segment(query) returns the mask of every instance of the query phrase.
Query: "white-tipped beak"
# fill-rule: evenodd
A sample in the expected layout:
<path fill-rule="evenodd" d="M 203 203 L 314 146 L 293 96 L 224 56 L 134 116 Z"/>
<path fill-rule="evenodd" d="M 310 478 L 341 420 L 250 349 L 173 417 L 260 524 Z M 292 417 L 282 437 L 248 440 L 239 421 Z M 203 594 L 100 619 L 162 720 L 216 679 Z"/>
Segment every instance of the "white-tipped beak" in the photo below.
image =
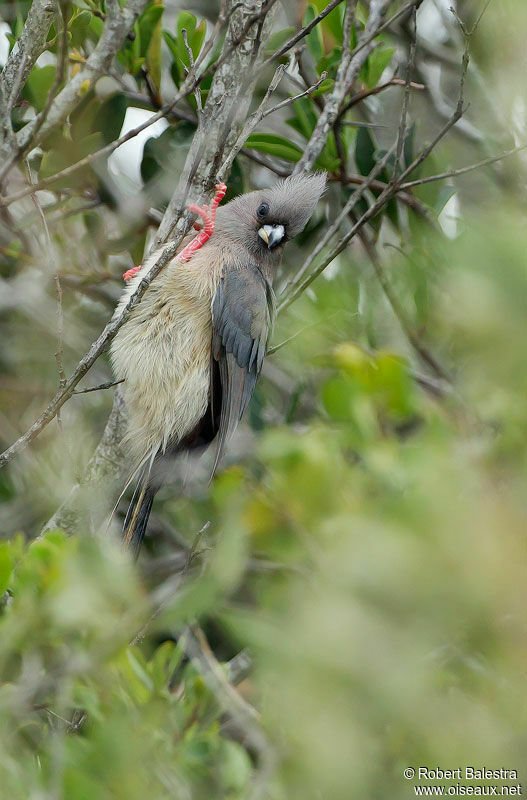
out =
<path fill-rule="evenodd" d="M 258 230 L 258 234 L 266 244 L 269 249 L 271 249 L 281 243 L 285 235 L 285 229 L 283 225 L 264 225 Z"/>
<path fill-rule="evenodd" d="M 269 246 L 269 235 L 268 231 L 270 231 L 272 227 L 267 225 L 262 227 L 258 230 L 258 234 L 263 241 Z"/>

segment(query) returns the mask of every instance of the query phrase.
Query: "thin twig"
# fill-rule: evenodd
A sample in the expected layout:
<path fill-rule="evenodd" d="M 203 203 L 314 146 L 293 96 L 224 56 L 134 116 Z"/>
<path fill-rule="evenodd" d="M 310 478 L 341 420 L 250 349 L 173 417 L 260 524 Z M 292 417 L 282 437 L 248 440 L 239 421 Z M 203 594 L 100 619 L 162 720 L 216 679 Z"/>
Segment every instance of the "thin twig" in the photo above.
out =
<path fill-rule="evenodd" d="M 187 30 L 185 28 L 181 28 L 181 33 L 187 53 L 189 60 L 189 69 L 186 69 L 187 74 L 194 69 L 194 59 L 193 52 L 188 40 Z M 196 100 L 197 107 L 198 121 L 203 111 L 201 91 L 198 85 L 194 90 L 194 96 Z"/>
<path fill-rule="evenodd" d="M 64 3 L 64 8 L 60 0 L 56 0 L 57 12 L 56 16 L 61 28 L 59 40 L 56 69 L 53 83 L 47 97 L 45 105 L 42 111 L 39 115 L 35 128 L 33 129 L 31 139 L 22 147 L 17 147 L 17 153 L 15 158 L 22 158 L 30 151 L 39 131 L 47 118 L 53 103 L 58 93 L 66 75 L 66 70 L 68 55 L 68 28 L 67 19 L 69 3 Z"/>
<path fill-rule="evenodd" d="M 264 112 L 261 118 L 262 119 L 285 107 L 289 106 L 297 100 L 310 95 L 320 86 L 327 77 L 327 72 L 324 71 L 316 82 L 300 93 L 294 96 L 286 98 L 276 105 Z"/>
<path fill-rule="evenodd" d="M 361 102 L 368 97 L 378 94 L 391 86 L 406 87 L 406 80 L 394 77 L 389 80 L 370 89 L 364 90 L 356 94 L 344 105 L 339 113 L 340 118 L 355 105 Z M 425 84 L 410 81 L 409 85 L 411 89 L 420 90 L 425 90 Z"/>
<path fill-rule="evenodd" d="M 404 92 L 399 125 L 397 145 L 393 174 L 394 178 L 396 178 L 400 168 L 404 145 L 407 137 L 408 127 L 407 123 L 411 83 L 411 77 L 415 61 L 417 31 L 416 18 L 416 9 L 415 5 L 411 12 L 412 24 L 412 29 L 408 61 L 406 71 Z"/>
<path fill-rule="evenodd" d="M 14 202 L 43 189 L 83 168 L 102 156 L 109 155 L 124 143 L 130 140 L 162 118 L 169 115 L 174 105 L 193 91 L 193 83 L 188 76 L 173 101 L 161 109 L 147 120 L 117 139 L 93 153 L 86 156 L 75 163 L 33 185 L 7 196 L 0 196 L 0 206 L 7 206 Z"/>
<path fill-rule="evenodd" d="M 310 170 L 321 153 L 334 122 L 337 117 L 340 107 L 355 77 L 355 71 L 351 69 L 352 61 L 352 55 L 350 47 L 352 31 L 354 24 L 354 14 L 357 0 L 346 0 L 346 6 L 343 24 L 343 31 L 342 54 L 337 70 L 334 86 L 326 101 L 317 121 L 316 125 L 300 159 L 294 169 L 294 174 Z"/>
<path fill-rule="evenodd" d="M 63 340 L 64 326 L 63 303 L 63 294 L 58 269 L 58 256 L 53 245 L 45 215 L 40 202 L 36 194 L 31 197 L 42 222 L 46 239 L 48 252 L 48 256 L 50 263 L 55 265 L 54 281 L 56 289 L 57 303 L 57 348 L 55 352 L 55 357 L 59 379 L 59 389 L 64 388 L 67 380 L 64 368 L 64 347 Z M 32 181 L 31 168 L 26 159 L 26 166 L 30 182 Z M 59 424 L 61 422 L 59 413 L 57 413 L 57 417 Z"/>
<path fill-rule="evenodd" d="M 258 754 L 259 769 L 253 780 L 252 790 L 249 796 L 250 800 L 261 797 L 274 771 L 275 757 L 271 744 L 267 740 L 259 724 L 259 714 L 234 688 L 228 681 L 224 671 L 214 655 L 202 630 L 195 622 L 186 627 L 178 640 L 188 657 L 192 659 L 210 690 L 214 695 L 219 705 L 230 718 L 231 722 L 242 741 Z"/>
<path fill-rule="evenodd" d="M 119 379 L 121 380 L 107 382 L 96 386 L 74 391 L 73 394 L 76 395 L 100 390 L 104 390 L 118 385 L 124 382 L 125 379 Z"/>
<path fill-rule="evenodd" d="M 505 159 L 526 149 L 527 144 L 523 144 L 495 156 L 490 157 L 465 167 L 459 168 L 414 180 L 402 183 L 400 188 L 404 190 L 432 182 L 462 175 L 500 161 Z"/>

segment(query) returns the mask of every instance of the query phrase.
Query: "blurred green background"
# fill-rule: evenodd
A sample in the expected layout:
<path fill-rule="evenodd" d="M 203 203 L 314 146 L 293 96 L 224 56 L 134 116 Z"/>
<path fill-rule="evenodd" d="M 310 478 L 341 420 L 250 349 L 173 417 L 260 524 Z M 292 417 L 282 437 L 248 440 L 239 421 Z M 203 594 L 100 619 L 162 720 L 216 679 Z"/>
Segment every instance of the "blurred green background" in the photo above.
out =
<path fill-rule="evenodd" d="M 105 526 L 70 537 L 58 529 L 38 537 L 43 526 L 82 475 L 111 410 L 112 390 L 75 396 L 34 444 L 0 473 L 0 594 L 0 794 L 7 798 L 173 798 L 290 799 L 410 798 L 415 782 L 402 777 L 405 767 L 517 769 L 519 784 L 526 779 L 527 558 L 526 525 L 527 253 L 525 153 L 415 192 L 435 221 L 429 225 L 399 200 L 368 228 L 377 256 L 410 326 L 452 380 L 441 380 L 418 360 L 358 238 L 277 321 L 272 345 L 294 337 L 270 356 L 245 424 L 212 488 L 201 481 L 162 490 L 141 560 L 134 566 Z M 64 360 L 69 372 L 104 325 L 122 286 L 120 273 L 140 260 L 153 228 L 149 210 L 165 203 L 195 128 L 180 119 L 140 152 L 141 191 L 138 195 L 124 169 L 101 163 L 43 200 L 64 291 Z M 38 212 L 28 198 L 1 221 L 0 437 L 7 447 L 34 419 L 57 386 L 54 275 Z M 451 131 L 421 175 L 461 167 L 527 141 L 525 95 L 527 10 L 523 2 L 494 0 L 471 40 L 472 63 L 467 80 L 467 126 Z M 156 69 L 150 44 L 166 24 L 158 89 L 181 81 L 178 27 L 193 25 L 199 50 L 202 9 L 182 19 L 176 5 L 152 3 L 141 55 L 135 42 L 124 46 L 119 63 L 129 89 L 103 96 L 93 93 L 71 122 L 100 143 L 118 136 L 133 92 L 146 92 L 135 57 Z M 440 98 L 454 104 L 462 41 L 444 3 L 425 0 L 419 12 L 416 79 L 427 86 L 411 100 L 415 152 L 442 123 Z M 397 125 L 402 90 L 389 89 L 348 119 L 384 127 L 346 127 L 347 168 L 361 175 L 361 156 L 388 144 Z M 260 715 L 244 732 L 184 643 L 192 620 L 198 620 L 227 678 Z M 350 191 L 331 178 L 326 198 L 300 242 L 291 246 L 278 289 L 294 274 Z M 256 145 L 278 170 L 292 167 L 282 140 L 303 145 L 298 126 L 317 107 L 309 100 L 293 109 L 297 126 L 271 118 Z M 75 134 L 69 152 L 58 139 L 47 142 L 32 168 L 40 179 L 80 157 L 83 136 Z M 234 194 L 275 180 L 272 172 L 241 154 L 228 184 Z M 320 73 L 334 53 L 342 17 L 333 14 L 309 49 L 310 65 Z M 89 4 L 71 4 L 74 21 L 71 44 L 81 55 L 98 24 Z M 406 63 L 408 31 L 398 29 L 381 37 L 392 72 Z M 16 36 L 28 5 L 3 3 L 0 14 Z M 307 13 L 304 3 L 279 15 L 274 36 Z M 91 370 L 86 386 L 112 379 L 105 356 Z M 471 26 L 484 4 L 458 1 L 457 11 Z M 37 72 L 18 112 L 39 103 Z M 236 656 L 246 651 L 253 667 L 238 673 Z M 263 738 L 250 739 L 254 723 Z M 324 157 L 336 157 L 329 142 Z"/>

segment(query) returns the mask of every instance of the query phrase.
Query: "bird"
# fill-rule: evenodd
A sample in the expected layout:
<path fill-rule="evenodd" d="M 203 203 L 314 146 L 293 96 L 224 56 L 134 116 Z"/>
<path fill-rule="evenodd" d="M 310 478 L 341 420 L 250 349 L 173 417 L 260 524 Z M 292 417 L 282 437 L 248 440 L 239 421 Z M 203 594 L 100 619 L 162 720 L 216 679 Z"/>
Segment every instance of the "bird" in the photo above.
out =
<path fill-rule="evenodd" d="M 111 359 L 115 377 L 122 382 L 128 425 L 123 441 L 134 474 L 139 478 L 123 525 L 123 541 L 136 557 L 144 537 L 155 494 L 166 479 L 166 462 L 180 452 L 203 448 L 217 440 L 212 478 L 224 453 L 226 442 L 235 430 L 251 398 L 262 367 L 275 313 L 273 279 L 281 262 L 284 246 L 304 229 L 326 186 L 325 172 L 293 174 L 270 187 L 242 194 L 218 208 L 227 186 L 219 184 L 211 206 L 188 205 L 189 209 L 203 218 L 204 226 L 192 240 L 187 236 L 176 255 L 155 278 L 142 299 L 119 330 L 111 345 Z M 115 313 L 119 314 L 159 254 L 159 249 L 141 265 L 124 274 L 127 284 Z"/>

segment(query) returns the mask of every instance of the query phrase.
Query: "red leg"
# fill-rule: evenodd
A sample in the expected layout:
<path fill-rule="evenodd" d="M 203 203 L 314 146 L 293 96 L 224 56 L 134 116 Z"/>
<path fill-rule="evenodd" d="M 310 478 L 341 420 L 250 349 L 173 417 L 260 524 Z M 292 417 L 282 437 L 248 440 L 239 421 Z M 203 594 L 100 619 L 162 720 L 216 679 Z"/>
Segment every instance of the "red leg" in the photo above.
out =
<path fill-rule="evenodd" d="M 130 280 L 135 276 L 142 267 L 142 265 L 138 266 L 130 269 L 125 272 L 122 277 L 125 282 L 126 282 Z"/>
<path fill-rule="evenodd" d="M 226 183 L 221 183 L 216 186 L 216 193 L 209 207 L 207 204 L 202 207 L 192 203 L 188 205 L 189 210 L 199 215 L 203 220 L 204 224 L 201 229 L 197 220 L 193 227 L 199 231 L 192 241 L 185 247 L 177 257 L 178 261 L 183 263 L 189 261 L 194 252 L 202 247 L 212 234 L 214 230 L 215 224 L 216 211 L 227 190 Z M 130 269 L 123 274 L 123 280 L 128 281 L 134 277 L 141 268 L 141 265 Z"/>
<path fill-rule="evenodd" d="M 216 211 L 227 190 L 226 184 L 222 183 L 216 186 L 216 193 L 210 207 L 206 205 L 200 207 L 195 204 L 189 204 L 189 210 L 201 216 L 204 222 L 204 226 L 194 239 L 185 247 L 177 257 L 179 262 L 185 262 L 189 260 L 194 252 L 201 248 L 210 237 L 214 231 Z"/>

